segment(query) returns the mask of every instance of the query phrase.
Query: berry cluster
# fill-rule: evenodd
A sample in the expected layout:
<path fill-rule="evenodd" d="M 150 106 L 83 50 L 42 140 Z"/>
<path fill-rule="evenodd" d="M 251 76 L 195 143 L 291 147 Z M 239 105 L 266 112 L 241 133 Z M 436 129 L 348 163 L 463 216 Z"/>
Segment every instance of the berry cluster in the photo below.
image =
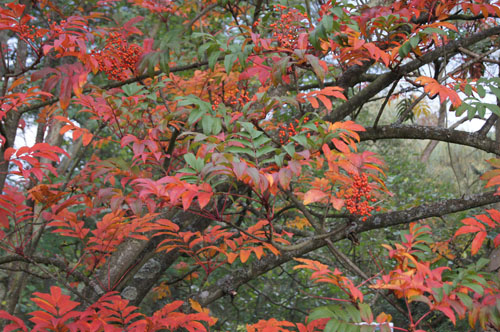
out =
<path fill-rule="evenodd" d="M 135 44 L 129 44 L 119 33 L 110 34 L 103 50 L 97 51 L 91 51 L 98 63 L 100 71 L 104 71 L 111 80 L 121 81 L 126 80 L 131 72 L 133 73 L 137 63 L 142 53 L 142 48 Z"/>
<path fill-rule="evenodd" d="M 42 31 L 37 30 L 35 26 L 33 25 L 30 26 L 26 25 L 20 25 L 17 32 L 18 32 L 20 39 L 24 40 L 30 42 L 28 41 L 34 42 L 36 38 L 41 38 L 45 35 Z"/>
<path fill-rule="evenodd" d="M 212 105 L 212 110 L 216 110 L 221 103 L 229 107 L 235 107 L 233 108 L 243 107 L 247 103 L 248 103 L 250 99 L 246 90 L 237 88 L 234 88 L 229 91 L 225 91 L 224 94 L 217 92 L 212 96 L 213 100 Z"/>
<path fill-rule="evenodd" d="M 381 207 L 376 207 L 370 206 L 370 202 L 376 202 L 376 199 L 371 197 L 373 196 L 370 193 L 372 189 L 368 182 L 368 178 L 365 173 L 361 173 L 361 175 L 350 174 L 354 181 L 349 193 L 345 195 L 345 204 L 348 211 L 352 214 L 363 216 L 370 216 L 373 210 L 379 211 Z M 363 221 L 367 219 L 364 217 Z"/>
<path fill-rule="evenodd" d="M 294 119 L 295 125 L 293 122 L 288 124 L 289 125 L 280 125 L 279 127 L 280 129 L 278 133 L 280 144 L 285 144 L 289 142 L 290 142 L 290 137 L 294 136 L 301 132 L 307 131 L 309 129 L 305 128 L 299 128 L 299 123 L 300 123 L 298 119 Z M 309 122 L 310 118 L 306 116 L 303 120 L 303 124 L 305 124 Z M 311 135 L 310 133 L 306 133 L 308 139 Z M 314 122 L 317 127 L 319 123 L 316 120 L 316 122 Z"/>
<path fill-rule="evenodd" d="M 296 9 L 292 8 L 290 9 L 285 6 L 281 5 L 274 5 L 273 8 L 274 11 L 281 13 L 280 19 L 275 23 L 270 24 L 270 26 L 273 30 L 273 37 L 278 41 L 278 45 L 284 48 L 295 49 L 297 45 L 297 39 L 300 33 L 305 32 L 304 22 L 307 22 L 307 15 L 300 12 Z"/>

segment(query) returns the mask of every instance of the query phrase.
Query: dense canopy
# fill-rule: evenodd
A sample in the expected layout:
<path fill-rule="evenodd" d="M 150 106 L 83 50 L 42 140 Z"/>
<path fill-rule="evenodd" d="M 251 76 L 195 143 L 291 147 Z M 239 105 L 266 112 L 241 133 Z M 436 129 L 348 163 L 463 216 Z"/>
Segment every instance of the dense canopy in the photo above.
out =
<path fill-rule="evenodd" d="M 202 0 L 4 0 L 0 6 L 0 325 L 7 331 L 302 331 L 391 331 L 500 330 L 500 248 L 498 197 L 496 186 L 500 184 L 500 46 L 500 3 L 483 0 L 326 1 Z"/>

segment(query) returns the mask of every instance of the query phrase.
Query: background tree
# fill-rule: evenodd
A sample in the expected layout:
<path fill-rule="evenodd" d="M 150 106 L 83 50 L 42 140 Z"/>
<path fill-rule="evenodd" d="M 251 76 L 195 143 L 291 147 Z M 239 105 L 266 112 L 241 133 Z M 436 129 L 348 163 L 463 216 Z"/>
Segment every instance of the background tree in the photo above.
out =
<path fill-rule="evenodd" d="M 478 175 L 491 187 L 499 185 L 499 160 L 482 161 L 500 153 L 497 134 L 500 96 L 497 59 L 500 6 L 488 2 L 420 0 L 354 4 L 348 1 L 190 1 L 151 0 L 67 1 L 10 1 L 0 5 L 1 102 L 0 107 L 0 256 L 2 312 L 6 330 L 173 330 L 330 331 L 388 329 L 390 323 L 406 331 L 500 326 L 496 248 L 500 241 L 495 232 L 500 216 L 498 210 L 467 211 L 499 202 L 496 192 L 482 190 Z M 472 120 L 481 122 L 476 132 L 457 130 L 458 126 Z M 432 140 L 415 158 L 415 140 Z M 440 166 L 439 173 L 426 170 L 417 160 Z M 446 155 L 447 168 L 431 157 Z M 469 152 L 454 145 L 470 147 Z"/>

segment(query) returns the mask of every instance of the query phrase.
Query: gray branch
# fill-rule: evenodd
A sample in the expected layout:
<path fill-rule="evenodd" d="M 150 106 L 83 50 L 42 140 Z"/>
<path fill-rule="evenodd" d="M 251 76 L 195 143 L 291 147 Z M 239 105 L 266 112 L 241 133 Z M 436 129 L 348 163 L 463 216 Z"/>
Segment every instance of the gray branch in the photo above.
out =
<path fill-rule="evenodd" d="M 467 196 L 459 199 L 444 200 L 436 203 L 426 204 L 405 210 L 386 213 L 376 215 L 369 218 L 364 222 L 360 220 L 354 221 L 348 231 L 336 234 L 329 239 L 333 242 L 336 242 L 346 238 L 352 231 L 359 233 L 371 230 L 389 227 L 401 224 L 405 224 L 426 218 L 440 216 L 483 206 L 494 203 L 500 202 L 500 197 L 494 195 L 494 191 Z M 220 279 L 216 283 L 197 293 L 192 297 L 204 306 L 209 304 L 226 295 L 230 294 L 238 289 L 238 287 L 286 262 L 290 261 L 295 257 L 299 257 L 326 245 L 325 239 L 316 239 L 312 241 L 306 241 L 304 245 L 295 250 L 283 251 L 277 256 L 269 254 L 260 260 L 255 261 L 249 265 L 231 272 Z"/>
<path fill-rule="evenodd" d="M 380 126 L 376 128 L 366 128 L 366 131 L 359 133 L 361 141 L 385 139 L 414 139 L 442 141 L 472 147 L 489 153 L 500 154 L 500 146 L 494 141 L 476 133 L 471 133 L 463 131 L 446 128 L 415 125 L 392 125 L 388 126 Z"/>
<path fill-rule="evenodd" d="M 439 58 L 444 56 L 451 57 L 458 53 L 460 48 L 472 45 L 484 39 L 494 35 L 500 34 L 500 26 L 496 26 L 467 37 L 457 40 L 452 40 L 447 44 L 437 48 L 433 51 L 427 53 L 392 71 L 390 71 L 380 76 L 357 94 L 353 96 L 346 102 L 339 106 L 324 119 L 333 122 L 341 120 L 350 114 L 392 83 L 396 80 Z"/>

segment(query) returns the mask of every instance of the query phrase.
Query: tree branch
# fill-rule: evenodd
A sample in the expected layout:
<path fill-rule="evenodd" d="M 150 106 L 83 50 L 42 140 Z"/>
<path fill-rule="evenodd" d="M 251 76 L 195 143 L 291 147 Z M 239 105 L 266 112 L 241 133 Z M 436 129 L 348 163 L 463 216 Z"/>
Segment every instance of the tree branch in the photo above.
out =
<path fill-rule="evenodd" d="M 346 232 L 335 233 L 330 239 L 333 243 L 346 238 L 353 231 L 358 233 L 412 222 L 430 217 L 434 217 L 475 208 L 494 203 L 500 202 L 500 197 L 494 195 L 494 191 L 467 196 L 459 199 L 454 199 L 444 200 L 436 203 L 426 204 L 405 210 L 379 214 L 370 217 L 364 222 L 360 220 L 354 221 Z M 277 256 L 270 254 L 254 262 L 250 265 L 236 270 L 231 273 L 221 278 L 214 284 L 196 293 L 193 298 L 203 306 L 207 305 L 237 289 L 244 284 L 260 275 L 265 273 L 282 264 L 291 260 L 295 257 L 299 257 L 326 245 L 325 239 L 318 239 L 314 241 L 310 241 L 296 250 L 283 252 Z"/>
<path fill-rule="evenodd" d="M 437 48 L 433 51 L 429 52 L 406 64 L 394 70 L 383 74 L 357 94 L 353 96 L 346 102 L 342 104 L 324 118 L 326 120 L 332 122 L 340 121 L 388 86 L 396 80 L 416 70 L 426 64 L 428 64 L 441 57 L 445 56 L 450 57 L 458 53 L 460 48 L 472 45 L 488 37 L 495 35 L 500 34 L 500 26 L 496 26 L 467 37 L 457 40 L 452 40 L 447 44 Z"/>
<path fill-rule="evenodd" d="M 382 126 L 375 128 L 366 128 L 366 131 L 359 133 L 361 141 L 384 139 L 427 139 L 452 143 L 476 148 L 489 153 L 500 154 L 500 146 L 494 141 L 476 133 L 471 133 L 463 131 L 446 128 L 414 125 L 392 125 L 388 126 Z"/>

